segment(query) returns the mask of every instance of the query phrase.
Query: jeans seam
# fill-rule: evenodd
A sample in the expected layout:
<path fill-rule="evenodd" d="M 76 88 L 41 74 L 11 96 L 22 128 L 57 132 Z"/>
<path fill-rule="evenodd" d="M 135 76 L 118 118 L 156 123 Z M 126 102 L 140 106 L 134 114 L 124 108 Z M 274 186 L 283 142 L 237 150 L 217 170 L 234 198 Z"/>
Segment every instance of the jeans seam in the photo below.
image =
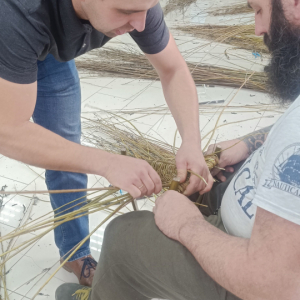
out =
<path fill-rule="evenodd" d="M 62 234 L 62 242 L 60 246 L 61 250 L 62 249 L 65 243 L 66 239 L 65 240 L 65 235 L 64 224 L 62 224 L 60 225 L 61 229 L 60 227 Z"/>

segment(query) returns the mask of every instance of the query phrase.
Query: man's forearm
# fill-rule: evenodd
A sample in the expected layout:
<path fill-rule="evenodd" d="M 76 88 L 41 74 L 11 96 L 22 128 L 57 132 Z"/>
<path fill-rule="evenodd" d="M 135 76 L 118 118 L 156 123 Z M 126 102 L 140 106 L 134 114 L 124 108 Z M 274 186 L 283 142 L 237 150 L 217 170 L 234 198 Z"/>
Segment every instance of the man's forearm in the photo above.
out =
<path fill-rule="evenodd" d="M 267 138 L 268 135 L 273 125 L 267 127 L 254 132 L 248 135 L 244 136 L 238 139 L 244 141 L 248 148 L 250 154 L 256 150 L 263 145 L 263 144 Z"/>
<path fill-rule="evenodd" d="M 8 125 L 2 124 L 0 131 L 0 153 L 6 156 L 23 162 L 28 164 L 47 169 L 55 170 L 103 175 L 107 166 L 109 158 L 114 155 L 101 150 L 82 146 L 69 141 L 38 125 L 28 121 L 18 125 Z"/>
<path fill-rule="evenodd" d="M 161 76 L 161 80 L 164 92 L 165 97 L 169 107 L 173 115 L 182 138 L 183 142 L 188 141 L 192 141 L 200 144 L 199 113 L 198 98 L 196 89 L 195 84 L 189 71 L 189 70 L 184 61 L 181 68 L 176 70 L 173 74 L 169 74 L 168 76 Z"/>
<path fill-rule="evenodd" d="M 246 279 L 243 273 L 247 274 L 247 240 L 233 237 L 227 235 L 211 225 L 203 219 L 201 220 L 197 220 L 192 224 L 185 226 L 180 233 L 181 242 L 194 256 L 203 269 L 218 283 L 226 289 L 237 296 L 242 298 L 244 285 Z M 236 266 L 243 266 L 241 270 L 238 270 Z M 250 297 L 246 299 L 251 299 Z"/>
<path fill-rule="evenodd" d="M 267 284 L 273 280 L 271 278 L 272 274 L 268 274 L 269 280 L 267 282 L 265 273 L 268 269 L 271 272 L 269 261 L 265 260 L 264 262 L 249 254 L 249 240 L 231 236 L 214 227 L 203 219 L 201 218 L 191 222 L 180 231 L 180 241 L 193 255 L 201 266 L 216 282 L 235 295 L 244 300 L 269 300 L 278 299 L 279 293 Z M 268 256 L 271 257 L 271 252 Z"/>

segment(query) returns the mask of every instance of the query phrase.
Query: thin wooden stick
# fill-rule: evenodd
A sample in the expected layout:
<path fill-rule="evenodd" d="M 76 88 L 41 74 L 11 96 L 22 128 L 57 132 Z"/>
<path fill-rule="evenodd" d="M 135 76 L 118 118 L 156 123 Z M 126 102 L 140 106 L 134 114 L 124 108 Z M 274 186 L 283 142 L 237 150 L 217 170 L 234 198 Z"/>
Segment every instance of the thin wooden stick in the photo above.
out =
<path fill-rule="evenodd" d="M 105 188 L 97 188 L 79 189 L 61 190 L 53 190 L 35 191 L 0 191 L 0 195 L 2 194 L 6 195 L 17 194 L 52 194 L 69 193 L 73 193 L 91 191 L 100 191 L 113 190 L 117 188 L 115 187 L 107 187 Z"/>

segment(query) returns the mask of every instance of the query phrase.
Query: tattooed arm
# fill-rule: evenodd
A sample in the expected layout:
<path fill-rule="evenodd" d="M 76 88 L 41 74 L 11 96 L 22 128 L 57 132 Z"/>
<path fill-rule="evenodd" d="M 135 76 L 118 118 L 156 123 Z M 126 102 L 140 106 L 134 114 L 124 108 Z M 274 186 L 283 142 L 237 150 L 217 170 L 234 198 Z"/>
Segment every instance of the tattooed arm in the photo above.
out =
<path fill-rule="evenodd" d="M 267 127 L 254 132 L 252 134 L 239 138 L 239 140 L 243 141 L 246 145 L 248 149 L 249 153 L 249 155 L 263 145 L 273 125 Z"/>
<path fill-rule="evenodd" d="M 273 125 L 268 127 L 267 127 L 240 138 L 228 141 L 221 142 L 208 147 L 207 154 L 214 153 L 216 148 L 216 146 L 222 149 L 222 153 L 221 151 L 218 167 L 226 169 L 226 172 L 233 172 L 234 170 L 232 166 L 246 159 L 256 150 L 264 143 Z M 216 168 L 211 171 L 212 175 L 217 177 L 220 181 L 225 182 L 226 178 L 219 168 Z"/>

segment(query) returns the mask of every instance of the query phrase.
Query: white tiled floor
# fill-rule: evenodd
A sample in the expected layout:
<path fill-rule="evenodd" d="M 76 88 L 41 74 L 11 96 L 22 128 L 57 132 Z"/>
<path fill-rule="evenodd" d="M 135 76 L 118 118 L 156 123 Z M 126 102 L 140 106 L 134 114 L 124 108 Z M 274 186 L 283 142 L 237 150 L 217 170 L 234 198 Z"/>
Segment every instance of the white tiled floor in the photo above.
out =
<path fill-rule="evenodd" d="M 126 118 L 131 119 L 138 118 L 139 114 L 126 115 L 124 109 L 148 108 L 161 106 L 166 107 L 160 83 L 151 81 L 102 77 L 89 77 L 83 74 L 81 79 L 82 95 L 82 116 L 91 118 L 95 112 L 102 110 L 112 110 L 123 113 Z M 36 243 L 15 256 L 6 265 L 6 278 L 10 299 L 18 300 L 23 299 L 30 299 L 54 272 L 58 266 L 59 256 L 54 242 L 53 233 L 49 233 Z M 245 110 L 231 109 L 224 112 L 218 125 L 229 125 L 218 128 L 212 141 L 219 141 L 234 138 L 274 123 L 281 113 L 264 110 L 251 112 Z M 45 190 L 44 175 L 44 170 L 27 166 L 6 157 L 0 156 L 0 188 L 6 186 L 6 190 Z M 224 46 L 210 46 L 207 50 L 195 51 L 195 47 L 204 42 L 181 34 L 176 35 L 176 40 L 183 55 L 191 61 L 203 62 L 228 66 L 234 63 L 247 68 L 258 69 L 262 67 L 252 56 L 248 55 L 249 62 L 243 62 L 234 58 L 229 61 L 224 60 Z M 34 195 L 29 195 L 28 197 L 11 195 L 4 198 L 0 212 L 0 228 L 2 236 L 18 227 L 27 210 L 31 207 Z M 154 136 L 172 144 L 176 128 L 174 121 L 168 113 L 159 115 L 153 114 L 133 121 L 140 131 Z M 198 89 L 199 102 L 223 100 L 228 103 L 236 93 L 236 89 L 217 87 L 205 88 L 199 85 Z M 172 25 L 177 22 L 189 21 L 202 22 L 206 15 L 194 13 L 211 5 L 212 1 L 200 1 L 187 10 L 183 18 L 181 13 L 175 12 L 167 16 L 168 23 Z M 61 269 L 35 299 L 54 299 L 55 289 L 64 282 L 76 282 L 75 276 Z M 270 103 L 267 96 L 257 92 L 242 90 L 236 96 L 231 104 L 237 106 L 266 104 Z M 220 105 L 212 105 L 210 111 L 206 110 L 201 115 L 200 122 L 203 136 L 212 130 L 221 111 Z M 51 211 L 49 196 L 45 195 L 37 195 L 38 199 L 33 206 L 29 216 L 33 220 Z M 100 252 L 103 227 L 92 238 L 91 246 L 93 255 L 98 259 Z M 104 212 L 90 216 L 90 230 L 94 229 L 108 214 Z M 104 180 L 94 175 L 89 175 L 89 187 L 100 187 L 108 184 Z M 34 232 L 21 237 L 17 240 L 16 246 L 40 233 Z M 135 47 L 130 37 L 113 41 L 112 46 L 124 45 L 123 41 L 128 42 Z M 228 23 L 230 20 L 210 16 L 209 22 L 221 22 Z M 151 202 L 140 201 L 139 204 L 142 209 L 152 209 Z M 180 146 L 180 138 L 178 135 L 175 145 Z M 230 124 L 231 122 L 247 120 L 238 124 Z M 238 19 L 237 23 L 241 23 L 243 19 Z M 9 243 L 5 241 L 4 248 Z M 221 1 L 214 1 L 215 5 Z M 208 138 L 203 141 L 204 146 Z"/>

